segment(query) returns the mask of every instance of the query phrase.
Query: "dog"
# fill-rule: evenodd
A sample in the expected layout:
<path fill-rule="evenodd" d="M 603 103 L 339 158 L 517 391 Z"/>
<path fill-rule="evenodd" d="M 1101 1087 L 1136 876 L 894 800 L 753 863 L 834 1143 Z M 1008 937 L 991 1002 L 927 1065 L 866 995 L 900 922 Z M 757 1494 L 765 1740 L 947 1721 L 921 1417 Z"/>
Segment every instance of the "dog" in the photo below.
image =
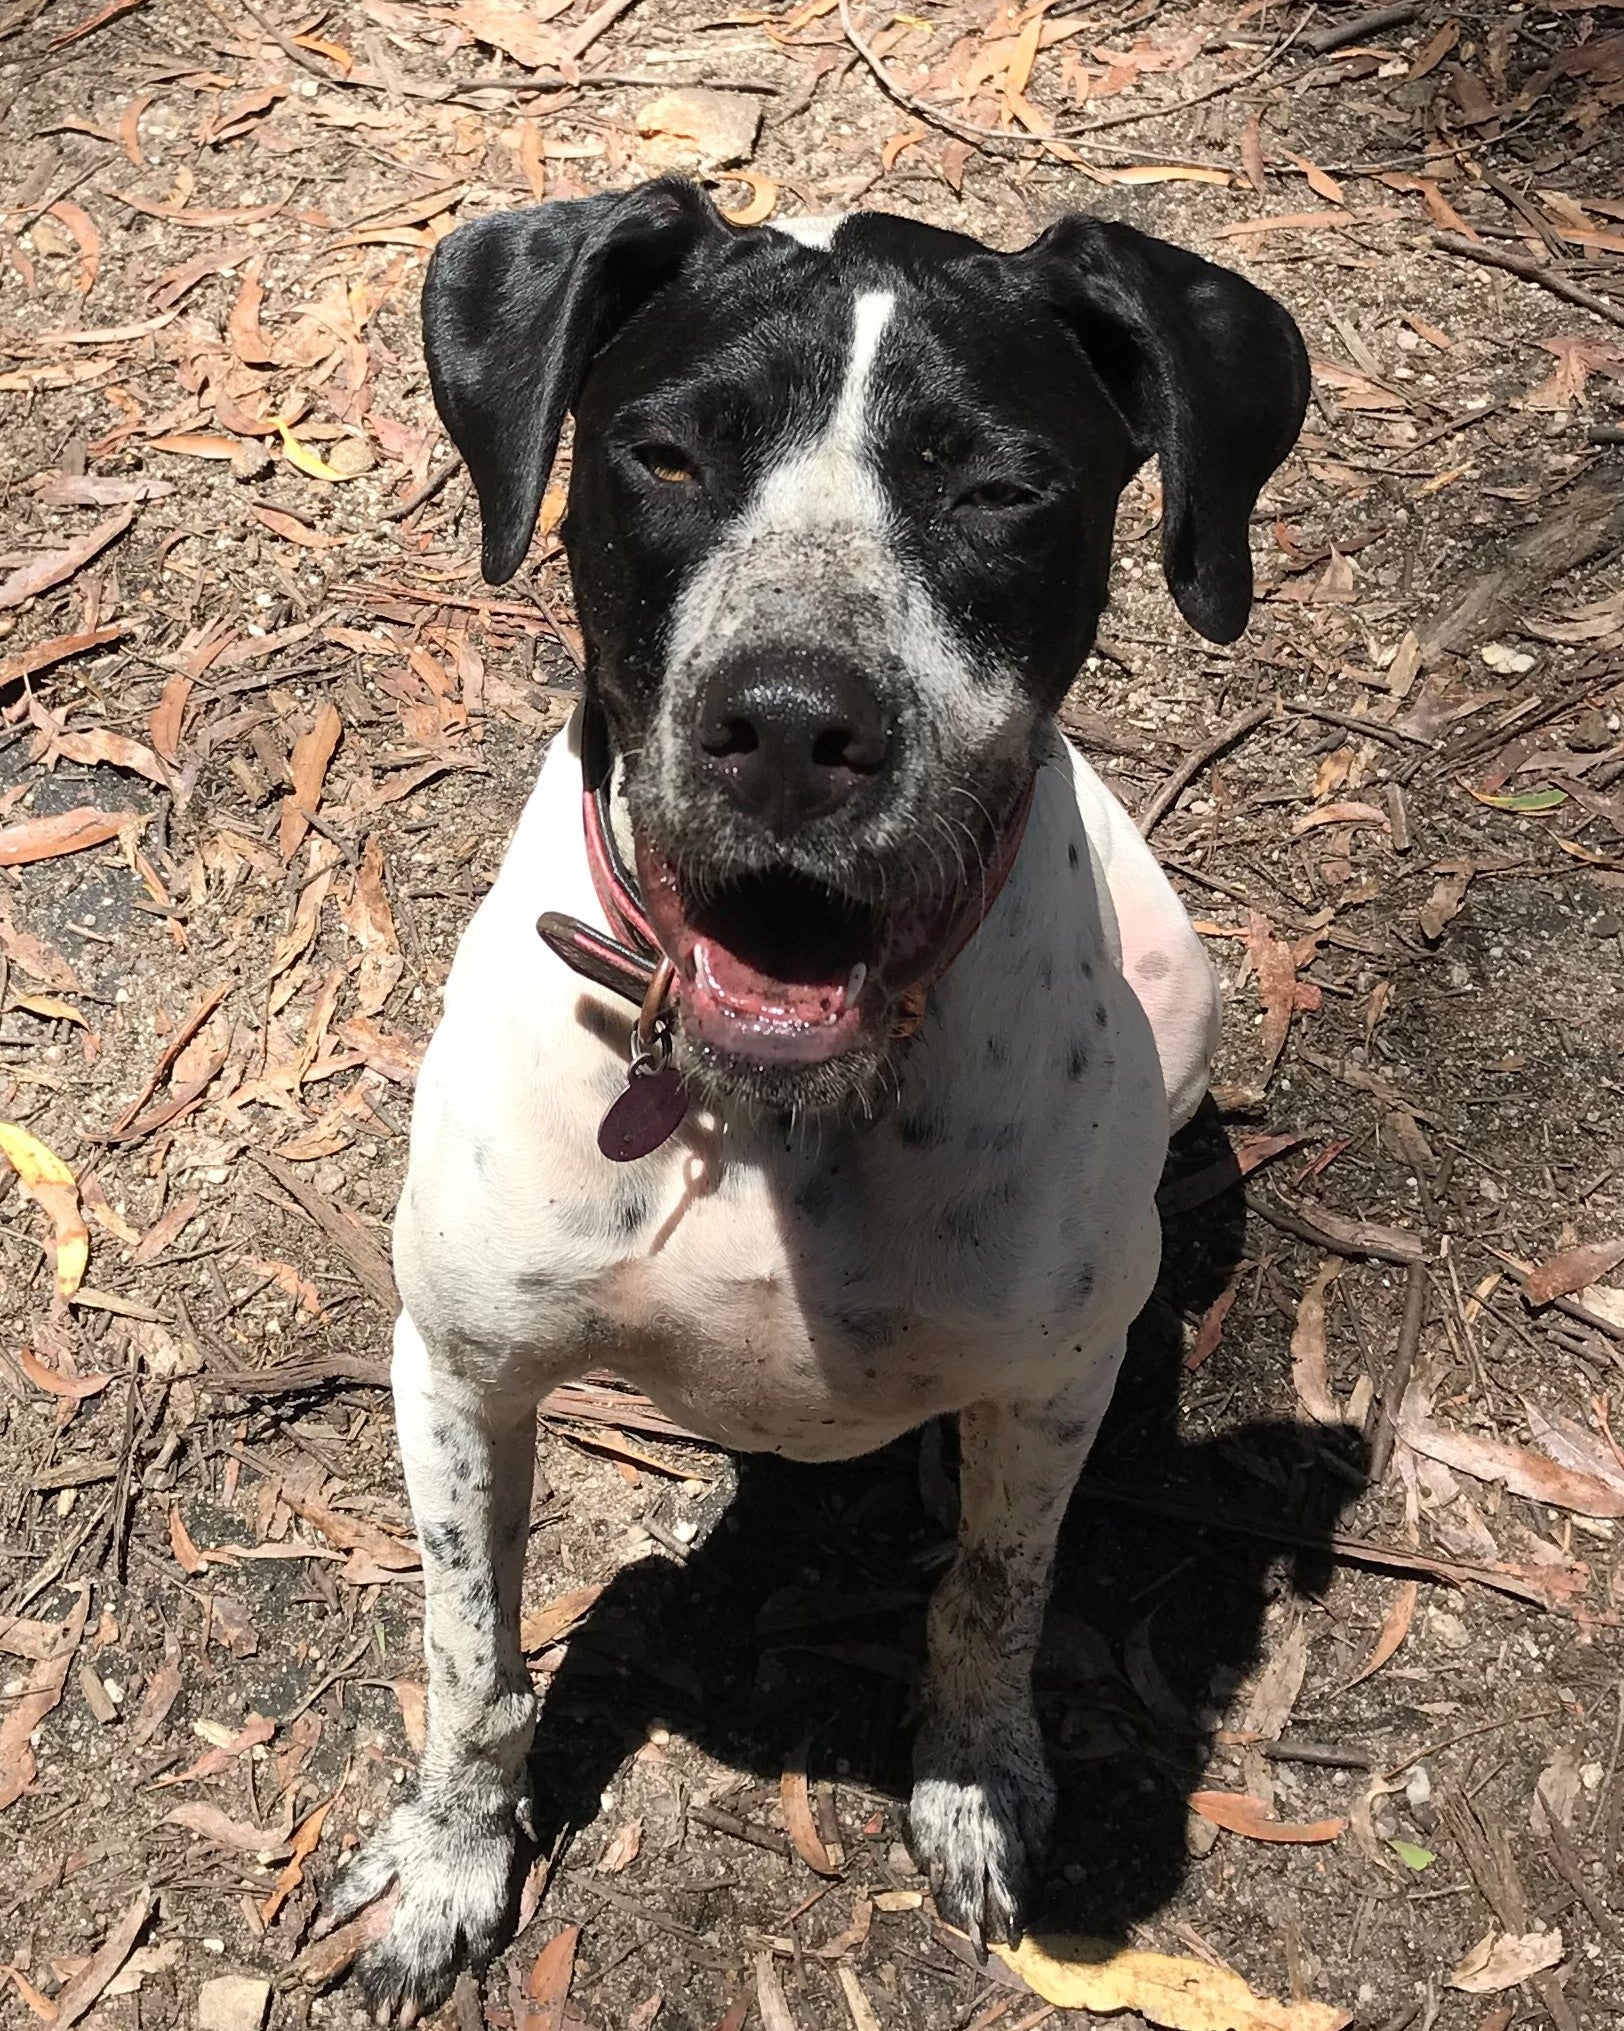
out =
<path fill-rule="evenodd" d="M 360 1965 L 372 2004 L 409 2022 L 498 1947 L 521 1851 L 535 1705 L 517 1634 L 539 1396 L 591 1366 L 608 1366 L 717 1445 L 827 1461 L 871 1450 L 939 1415 L 958 1416 L 962 1517 L 955 1556 L 931 1603 L 909 1827 L 941 1915 L 975 1939 L 1016 1939 L 1054 1801 L 1030 1684 L 1057 1530 L 1160 1262 L 1155 1194 L 1169 1139 L 1202 1098 L 1220 1023 L 1216 978 L 1186 914 L 1127 814 L 1055 725 L 1105 606 L 1116 500 L 1143 461 L 1159 459 L 1164 576 L 1186 620 L 1219 643 L 1239 635 L 1252 604 L 1249 515 L 1304 417 L 1308 359 L 1291 316 L 1243 278 L 1120 223 L 1066 215 L 1018 253 L 882 212 L 737 229 L 689 182 L 666 180 L 464 223 L 435 250 L 423 294 L 425 353 L 436 404 L 477 491 L 486 579 L 507 581 L 525 559 L 567 412 L 575 432 L 564 538 L 585 646 L 584 707 L 550 747 L 499 875 L 461 941 L 418 1086 L 394 1252 L 402 1302 L 391 1366 L 399 1439 L 424 1564 L 429 1718 L 418 1787 L 339 1880 L 329 1924 L 396 1887 L 390 1924 Z"/>

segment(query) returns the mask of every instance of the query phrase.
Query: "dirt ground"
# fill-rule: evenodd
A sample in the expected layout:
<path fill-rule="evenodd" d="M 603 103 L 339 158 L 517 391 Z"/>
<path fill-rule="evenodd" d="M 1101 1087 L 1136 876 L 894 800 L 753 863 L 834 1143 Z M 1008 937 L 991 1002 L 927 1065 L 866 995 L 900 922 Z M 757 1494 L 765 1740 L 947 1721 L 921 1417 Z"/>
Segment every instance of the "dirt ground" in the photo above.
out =
<path fill-rule="evenodd" d="M 414 1074 L 450 957 L 576 679 L 568 587 L 551 536 L 499 597 L 478 579 L 476 516 L 435 425 L 415 314 L 426 252 L 460 217 L 621 184 L 681 158 L 684 121 L 710 143 L 718 202 L 761 215 L 883 205 L 1015 247 L 1070 207 L 1127 219 L 1244 269 L 1294 310 L 1317 363 L 1308 428 L 1256 518 L 1261 598 L 1242 643 L 1214 651 L 1182 627 L 1159 579 L 1154 485 L 1124 501 L 1112 608 L 1067 720 L 1152 834 L 1209 940 L 1231 999 L 1216 1101 L 1172 1155 L 1164 1276 L 1065 1534 L 1039 1689 L 1063 1798 L 1040 1924 L 1234 1968 L 1262 1995 L 1324 2002 L 1385 2031 L 1624 2023 L 1624 1452 L 1624 1292 L 1608 1288 L 1624 1235 L 1624 472 L 1624 27 L 1613 0 L 1358 8 L 945 0 L 876 7 L 312 0 L 8 0 L 1 6 L 0 437 L 0 1113 L 15 1127 L 0 1232 L 0 2023 L 340 2025 L 361 2021 L 340 1951 L 312 1944 L 321 1890 L 408 1780 L 422 1715 L 419 1591 L 387 1397 L 388 1239 Z M 546 1703 L 535 1755 L 541 1842 L 513 1947 L 446 2020 L 529 2031 L 1021 2027 L 1072 2021 L 938 1925 L 903 1843 L 908 1714 L 926 1599 L 953 1527 L 952 1445 L 935 1431 L 838 1470 L 731 1459 L 682 1443 L 640 1399 L 581 1391 L 544 1428 L 525 1634 Z M 656 104 L 678 84 L 727 92 L 698 110 Z M 68 1181 L 25 1189 L 42 1144 Z"/>

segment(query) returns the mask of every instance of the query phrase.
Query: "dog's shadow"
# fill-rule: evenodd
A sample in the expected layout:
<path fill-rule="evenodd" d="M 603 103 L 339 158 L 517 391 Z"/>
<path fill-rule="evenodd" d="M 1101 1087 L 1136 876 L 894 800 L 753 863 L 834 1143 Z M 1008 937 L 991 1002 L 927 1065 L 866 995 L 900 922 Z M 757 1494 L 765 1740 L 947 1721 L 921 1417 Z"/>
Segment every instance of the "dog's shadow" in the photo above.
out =
<path fill-rule="evenodd" d="M 1329 1458 L 1324 1432 L 1282 1418 L 1238 1418 L 1212 1437 L 1185 1438 L 1180 1413 L 1184 1318 L 1201 1315 L 1238 1270 L 1245 1223 L 1237 1170 L 1232 1184 L 1191 1213 L 1167 1220 L 1162 1283 L 1133 1333 L 1118 1393 L 1063 1530 L 1037 1689 L 1060 1792 L 1055 1839 L 1036 1886 L 1032 1919 L 1044 1927 L 1120 1938 L 1173 1899 L 1188 1863 L 1188 1793 L 1199 1781 L 1228 1695 L 1258 1663 L 1265 1610 L 1282 1591 L 1318 1592 L 1330 1578 L 1329 1534 L 1360 1486 L 1362 1457 Z M 856 1879 L 884 1887 L 887 1847 L 905 1832 L 913 1689 L 923 1652 L 925 1600 L 950 1550 L 953 1444 L 938 1428 L 842 1466 L 801 1466 L 758 1455 L 739 1459 L 737 1491 L 726 1513 L 684 1562 L 652 1557 L 620 1573 L 576 1632 L 547 1694 L 531 1762 L 543 1847 L 565 1826 L 589 1824 L 624 1761 L 661 1720 L 740 1773 L 773 1782 L 802 1753 L 811 1775 L 846 1787 L 840 1830 Z M 1176 1145 L 1172 1168 L 1182 1176 L 1234 1158 L 1210 1104 Z M 1200 1517 L 1225 1511 L 1284 1526 L 1284 1542 L 1203 1528 Z M 1260 1354 L 1236 1380 L 1240 1400 L 1262 1396 Z"/>

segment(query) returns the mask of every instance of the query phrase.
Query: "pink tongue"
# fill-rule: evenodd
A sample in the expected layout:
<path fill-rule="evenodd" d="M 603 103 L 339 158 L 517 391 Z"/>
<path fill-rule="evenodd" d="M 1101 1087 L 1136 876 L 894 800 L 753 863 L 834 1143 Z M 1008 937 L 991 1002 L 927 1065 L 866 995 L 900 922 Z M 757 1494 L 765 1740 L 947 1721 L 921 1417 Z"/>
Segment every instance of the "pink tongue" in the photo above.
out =
<path fill-rule="evenodd" d="M 762 974 L 712 938 L 697 939 L 694 950 L 697 982 L 709 988 L 723 1008 L 736 1015 L 788 1025 L 813 1026 L 835 1022 L 847 1008 L 849 977 L 810 982 L 783 982 Z"/>

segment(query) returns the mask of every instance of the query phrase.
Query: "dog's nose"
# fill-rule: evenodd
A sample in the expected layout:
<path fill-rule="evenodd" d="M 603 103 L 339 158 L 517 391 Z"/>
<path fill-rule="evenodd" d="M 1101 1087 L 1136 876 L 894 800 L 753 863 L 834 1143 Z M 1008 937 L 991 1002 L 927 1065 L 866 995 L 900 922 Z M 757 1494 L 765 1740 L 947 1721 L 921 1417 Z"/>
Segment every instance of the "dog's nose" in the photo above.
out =
<path fill-rule="evenodd" d="M 885 715 L 862 671 L 843 658 L 787 650 L 731 659 L 706 685 L 695 730 L 696 755 L 702 771 L 742 810 L 780 835 L 839 808 L 886 767 L 891 741 Z"/>

